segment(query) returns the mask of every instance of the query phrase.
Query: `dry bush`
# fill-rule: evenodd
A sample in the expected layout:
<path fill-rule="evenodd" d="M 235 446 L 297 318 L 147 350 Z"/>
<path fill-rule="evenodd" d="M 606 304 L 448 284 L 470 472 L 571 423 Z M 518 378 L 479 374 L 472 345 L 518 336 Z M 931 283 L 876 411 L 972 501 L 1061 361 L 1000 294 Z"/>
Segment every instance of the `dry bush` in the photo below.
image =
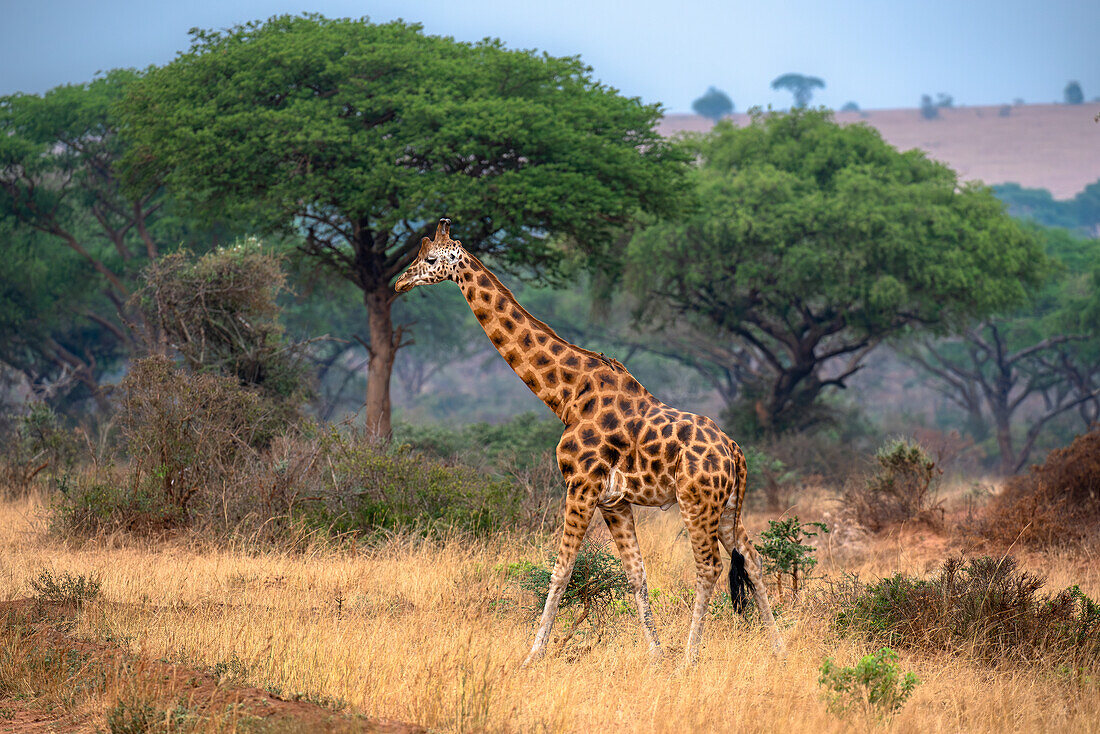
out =
<path fill-rule="evenodd" d="M 860 634 L 876 645 L 964 654 L 987 664 L 997 665 L 1009 662 L 1038 663 L 1095 671 L 1100 668 L 1100 607 L 1074 586 L 1055 594 L 1040 593 L 1046 581 L 1040 576 L 1020 570 L 1013 557 L 969 559 L 949 558 L 935 575 L 926 580 L 899 573 L 874 584 L 864 584 L 853 579 L 826 592 L 828 599 L 818 608 L 831 610 L 834 624 L 842 634 Z"/>
<path fill-rule="evenodd" d="M 303 465 L 312 465 L 314 450 L 303 450 L 290 439 L 298 433 L 254 388 L 242 386 L 235 377 L 193 372 L 178 367 L 165 357 L 154 356 L 136 361 L 120 386 L 119 421 L 128 460 L 80 474 L 66 494 L 54 506 L 53 526 L 60 532 L 89 535 L 114 529 L 143 534 L 188 525 L 233 529 L 249 520 L 259 525 L 290 512 Z"/>
<path fill-rule="evenodd" d="M 265 406 L 255 391 L 243 389 L 235 379 L 212 374 L 193 373 L 177 368 L 165 357 L 149 357 L 136 362 L 122 384 L 121 427 L 127 443 L 131 464 L 131 482 L 136 485 L 150 482 L 156 485 L 165 501 L 186 516 L 191 499 L 204 488 L 216 487 L 227 481 L 249 454 L 268 441 L 280 423 L 265 412 Z"/>
<path fill-rule="evenodd" d="M 1029 473 L 1011 478 L 1002 493 L 991 504 L 979 525 L 981 535 L 995 542 L 1010 543 L 1019 542 L 1035 546 L 1044 546 L 1077 541 L 1096 533 L 1100 523 L 1100 426 L 1095 426 L 1087 433 L 1079 436 L 1067 447 L 1050 451 L 1042 465 L 1032 466 Z"/>
<path fill-rule="evenodd" d="M 277 299 L 286 286 L 279 256 L 265 251 L 254 238 L 196 257 L 182 252 L 161 257 L 144 272 L 146 284 L 136 296 L 143 310 L 192 370 L 234 376 L 244 385 L 254 386 L 269 403 L 268 410 L 281 415 L 285 422 L 292 422 L 311 393 L 303 361 L 304 345 L 288 341 L 284 336 Z"/>
<path fill-rule="evenodd" d="M 853 482 L 846 488 L 843 499 L 844 506 L 860 524 L 875 532 L 891 524 L 915 520 L 926 522 L 935 527 L 942 525 L 943 511 L 942 504 L 935 499 L 942 471 L 918 443 L 897 439 L 885 445 L 876 453 L 877 471 L 861 482 Z"/>

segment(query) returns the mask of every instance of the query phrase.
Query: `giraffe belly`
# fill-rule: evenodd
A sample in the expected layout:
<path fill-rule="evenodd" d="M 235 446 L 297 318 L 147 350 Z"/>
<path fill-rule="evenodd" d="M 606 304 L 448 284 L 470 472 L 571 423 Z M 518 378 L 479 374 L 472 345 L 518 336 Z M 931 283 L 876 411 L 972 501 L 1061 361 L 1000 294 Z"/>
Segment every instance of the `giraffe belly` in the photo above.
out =
<path fill-rule="evenodd" d="M 676 490 L 675 484 L 669 480 L 656 479 L 636 473 L 626 473 L 616 469 L 612 473 L 614 490 L 604 492 L 609 498 L 614 496 L 616 500 L 624 500 L 634 505 L 653 507 L 659 507 L 663 510 L 671 507 L 677 503 Z M 604 495 L 600 495 L 602 504 Z"/>

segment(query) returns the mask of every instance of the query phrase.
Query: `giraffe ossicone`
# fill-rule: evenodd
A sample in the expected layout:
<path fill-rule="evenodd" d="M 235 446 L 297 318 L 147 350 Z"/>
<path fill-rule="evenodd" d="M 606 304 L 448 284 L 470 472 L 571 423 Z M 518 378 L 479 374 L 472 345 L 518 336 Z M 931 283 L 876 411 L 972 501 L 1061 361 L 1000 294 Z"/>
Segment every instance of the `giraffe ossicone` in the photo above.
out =
<path fill-rule="evenodd" d="M 424 237 L 416 259 L 394 284 L 396 292 L 448 280 L 456 282 L 491 342 L 524 383 L 564 422 L 565 429 L 555 451 L 567 490 L 563 534 L 539 628 L 525 665 L 541 658 L 586 530 L 597 507 L 601 510 L 633 590 L 643 632 L 654 656 L 661 652 L 650 609 L 645 570 L 635 531 L 633 505 L 667 508 L 678 505 L 690 540 L 697 569 L 696 596 L 685 654 L 689 663 L 697 659 L 705 612 L 722 567 L 719 543 L 730 553 L 730 597 L 740 612 L 746 603 L 745 588 L 752 590 L 763 623 L 769 628 L 777 654 L 783 649 L 764 586 L 761 560 L 741 521 L 747 469 L 743 452 L 711 419 L 669 407 L 650 394 L 616 359 L 571 344 L 526 311 L 493 273 L 450 235 L 450 219 L 440 219 L 434 238 Z"/>

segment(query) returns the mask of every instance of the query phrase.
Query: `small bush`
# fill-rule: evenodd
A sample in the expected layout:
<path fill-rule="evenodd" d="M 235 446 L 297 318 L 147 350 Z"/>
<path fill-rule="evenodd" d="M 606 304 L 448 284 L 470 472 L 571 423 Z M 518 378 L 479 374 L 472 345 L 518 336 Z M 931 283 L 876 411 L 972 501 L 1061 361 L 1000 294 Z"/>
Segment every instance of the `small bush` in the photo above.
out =
<path fill-rule="evenodd" d="M 0 491 L 21 495 L 30 490 L 35 481 L 45 479 L 44 485 L 55 491 L 73 470 L 79 451 L 79 442 L 75 433 L 65 428 L 54 411 L 46 403 L 34 402 L 28 405 L 23 413 L 6 416 L 0 423 L 0 443 Z"/>
<path fill-rule="evenodd" d="M 875 459 L 879 466 L 878 470 L 863 482 L 849 486 L 844 495 L 844 503 L 862 525 L 873 531 L 880 530 L 889 524 L 914 520 L 922 520 L 936 526 L 942 524 L 943 508 L 935 499 L 939 477 L 943 473 L 918 443 L 896 439 L 882 447 L 876 454 Z"/>
<path fill-rule="evenodd" d="M 133 487 L 121 472 L 111 471 L 96 475 L 81 476 L 64 488 L 62 494 L 55 498 L 51 512 L 50 523 L 53 530 L 59 534 L 85 537 L 118 530 L 144 535 L 182 526 L 186 519 L 179 506 L 168 501 L 153 481 Z"/>
<path fill-rule="evenodd" d="M 45 569 L 34 579 L 29 582 L 33 593 L 33 597 L 37 602 L 71 605 L 79 608 L 96 599 L 100 592 L 100 582 L 99 578 L 65 573 L 56 575 Z"/>
<path fill-rule="evenodd" d="M 561 643 L 562 647 L 570 640 L 584 622 L 588 623 L 599 639 L 601 631 L 607 621 L 622 609 L 620 603 L 631 590 L 619 559 L 607 550 L 606 545 L 585 541 L 578 552 L 572 575 L 561 598 L 559 610 L 563 611 L 574 610 L 575 615 Z M 520 587 L 534 593 L 534 603 L 531 609 L 536 615 L 544 608 L 549 591 L 553 567 L 556 562 L 555 552 L 545 565 L 535 565 L 513 566 L 514 574 L 518 576 Z"/>
<path fill-rule="evenodd" d="M 1042 465 L 1033 466 L 1028 474 L 1011 478 L 1002 493 L 990 506 L 979 527 L 981 534 L 988 539 L 1004 543 L 1018 542 L 1035 546 L 1045 546 L 1076 541 L 1095 533 L 1100 526 L 1100 425 L 1079 436 L 1067 447 L 1050 452 Z"/>
<path fill-rule="evenodd" d="M 220 486 L 257 447 L 268 442 L 277 426 L 256 393 L 241 386 L 235 378 L 190 372 L 176 367 L 166 358 L 154 356 L 138 360 L 122 383 L 121 428 L 126 440 L 131 462 L 130 484 L 142 488 L 148 483 L 156 486 L 166 504 L 176 507 L 185 516 L 192 498 L 203 490 Z"/>
<path fill-rule="evenodd" d="M 763 558 L 765 572 L 775 575 L 779 597 L 784 595 L 783 580 L 785 576 L 790 578 L 790 585 L 793 597 L 798 598 L 801 587 L 817 562 L 813 555 L 815 549 L 811 546 L 805 545 L 803 541 L 829 531 L 825 524 L 820 522 L 801 522 L 796 515 L 786 520 L 769 520 L 769 529 L 761 533 L 762 543 L 755 546 Z"/>
<path fill-rule="evenodd" d="M 899 710 L 920 682 L 913 673 L 907 672 L 902 676 L 897 665 L 897 654 L 885 646 L 876 653 L 866 656 L 855 667 L 838 667 L 831 658 L 826 658 L 820 669 L 819 685 L 824 688 L 830 711 L 841 716 L 857 709 L 870 718 L 885 718 Z"/>
<path fill-rule="evenodd" d="M 949 558 L 936 575 L 926 580 L 900 574 L 869 585 L 856 582 L 837 598 L 839 608 L 832 621 L 842 634 L 860 634 L 874 643 L 892 647 L 961 653 L 993 665 L 1006 661 L 1037 662 L 1093 668 L 1100 664 L 1100 607 L 1074 586 L 1053 595 L 1039 593 L 1045 583 L 1041 577 L 1019 570 L 1014 559 L 973 559 Z"/>

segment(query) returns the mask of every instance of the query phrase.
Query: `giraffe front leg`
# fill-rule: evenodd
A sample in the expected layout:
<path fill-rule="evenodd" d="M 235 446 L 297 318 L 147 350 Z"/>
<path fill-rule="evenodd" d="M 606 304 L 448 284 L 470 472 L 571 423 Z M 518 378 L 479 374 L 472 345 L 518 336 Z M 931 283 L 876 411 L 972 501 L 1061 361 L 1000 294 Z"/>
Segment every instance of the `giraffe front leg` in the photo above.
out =
<path fill-rule="evenodd" d="M 576 557 L 594 510 L 597 492 L 584 493 L 580 488 L 575 487 L 570 490 L 565 511 L 565 520 L 563 533 L 555 566 L 551 579 L 537 634 L 530 652 L 522 665 L 525 667 L 539 660 L 544 653 L 558 609 L 561 598 L 571 576 Z"/>
<path fill-rule="evenodd" d="M 698 515 L 691 513 L 681 503 L 682 515 L 689 534 L 697 569 L 696 595 L 685 654 L 686 665 L 693 665 L 697 661 L 702 634 L 704 619 L 711 596 L 721 571 L 721 560 L 718 550 L 717 525 L 717 517 L 711 522 L 704 512 Z"/>
<path fill-rule="evenodd" d="M 634 518 L 631 506 L 626 502 L 620 502 L 610 507 L 601 506 L 601 510 L 610 533 L 616 544 L 620 558 L 634 594 L 636 605 L 644 634 L 654 660 L 661 658 L 661 648 L 654 624 L 647 587 L 645 569 L 637 538 Z"/>

